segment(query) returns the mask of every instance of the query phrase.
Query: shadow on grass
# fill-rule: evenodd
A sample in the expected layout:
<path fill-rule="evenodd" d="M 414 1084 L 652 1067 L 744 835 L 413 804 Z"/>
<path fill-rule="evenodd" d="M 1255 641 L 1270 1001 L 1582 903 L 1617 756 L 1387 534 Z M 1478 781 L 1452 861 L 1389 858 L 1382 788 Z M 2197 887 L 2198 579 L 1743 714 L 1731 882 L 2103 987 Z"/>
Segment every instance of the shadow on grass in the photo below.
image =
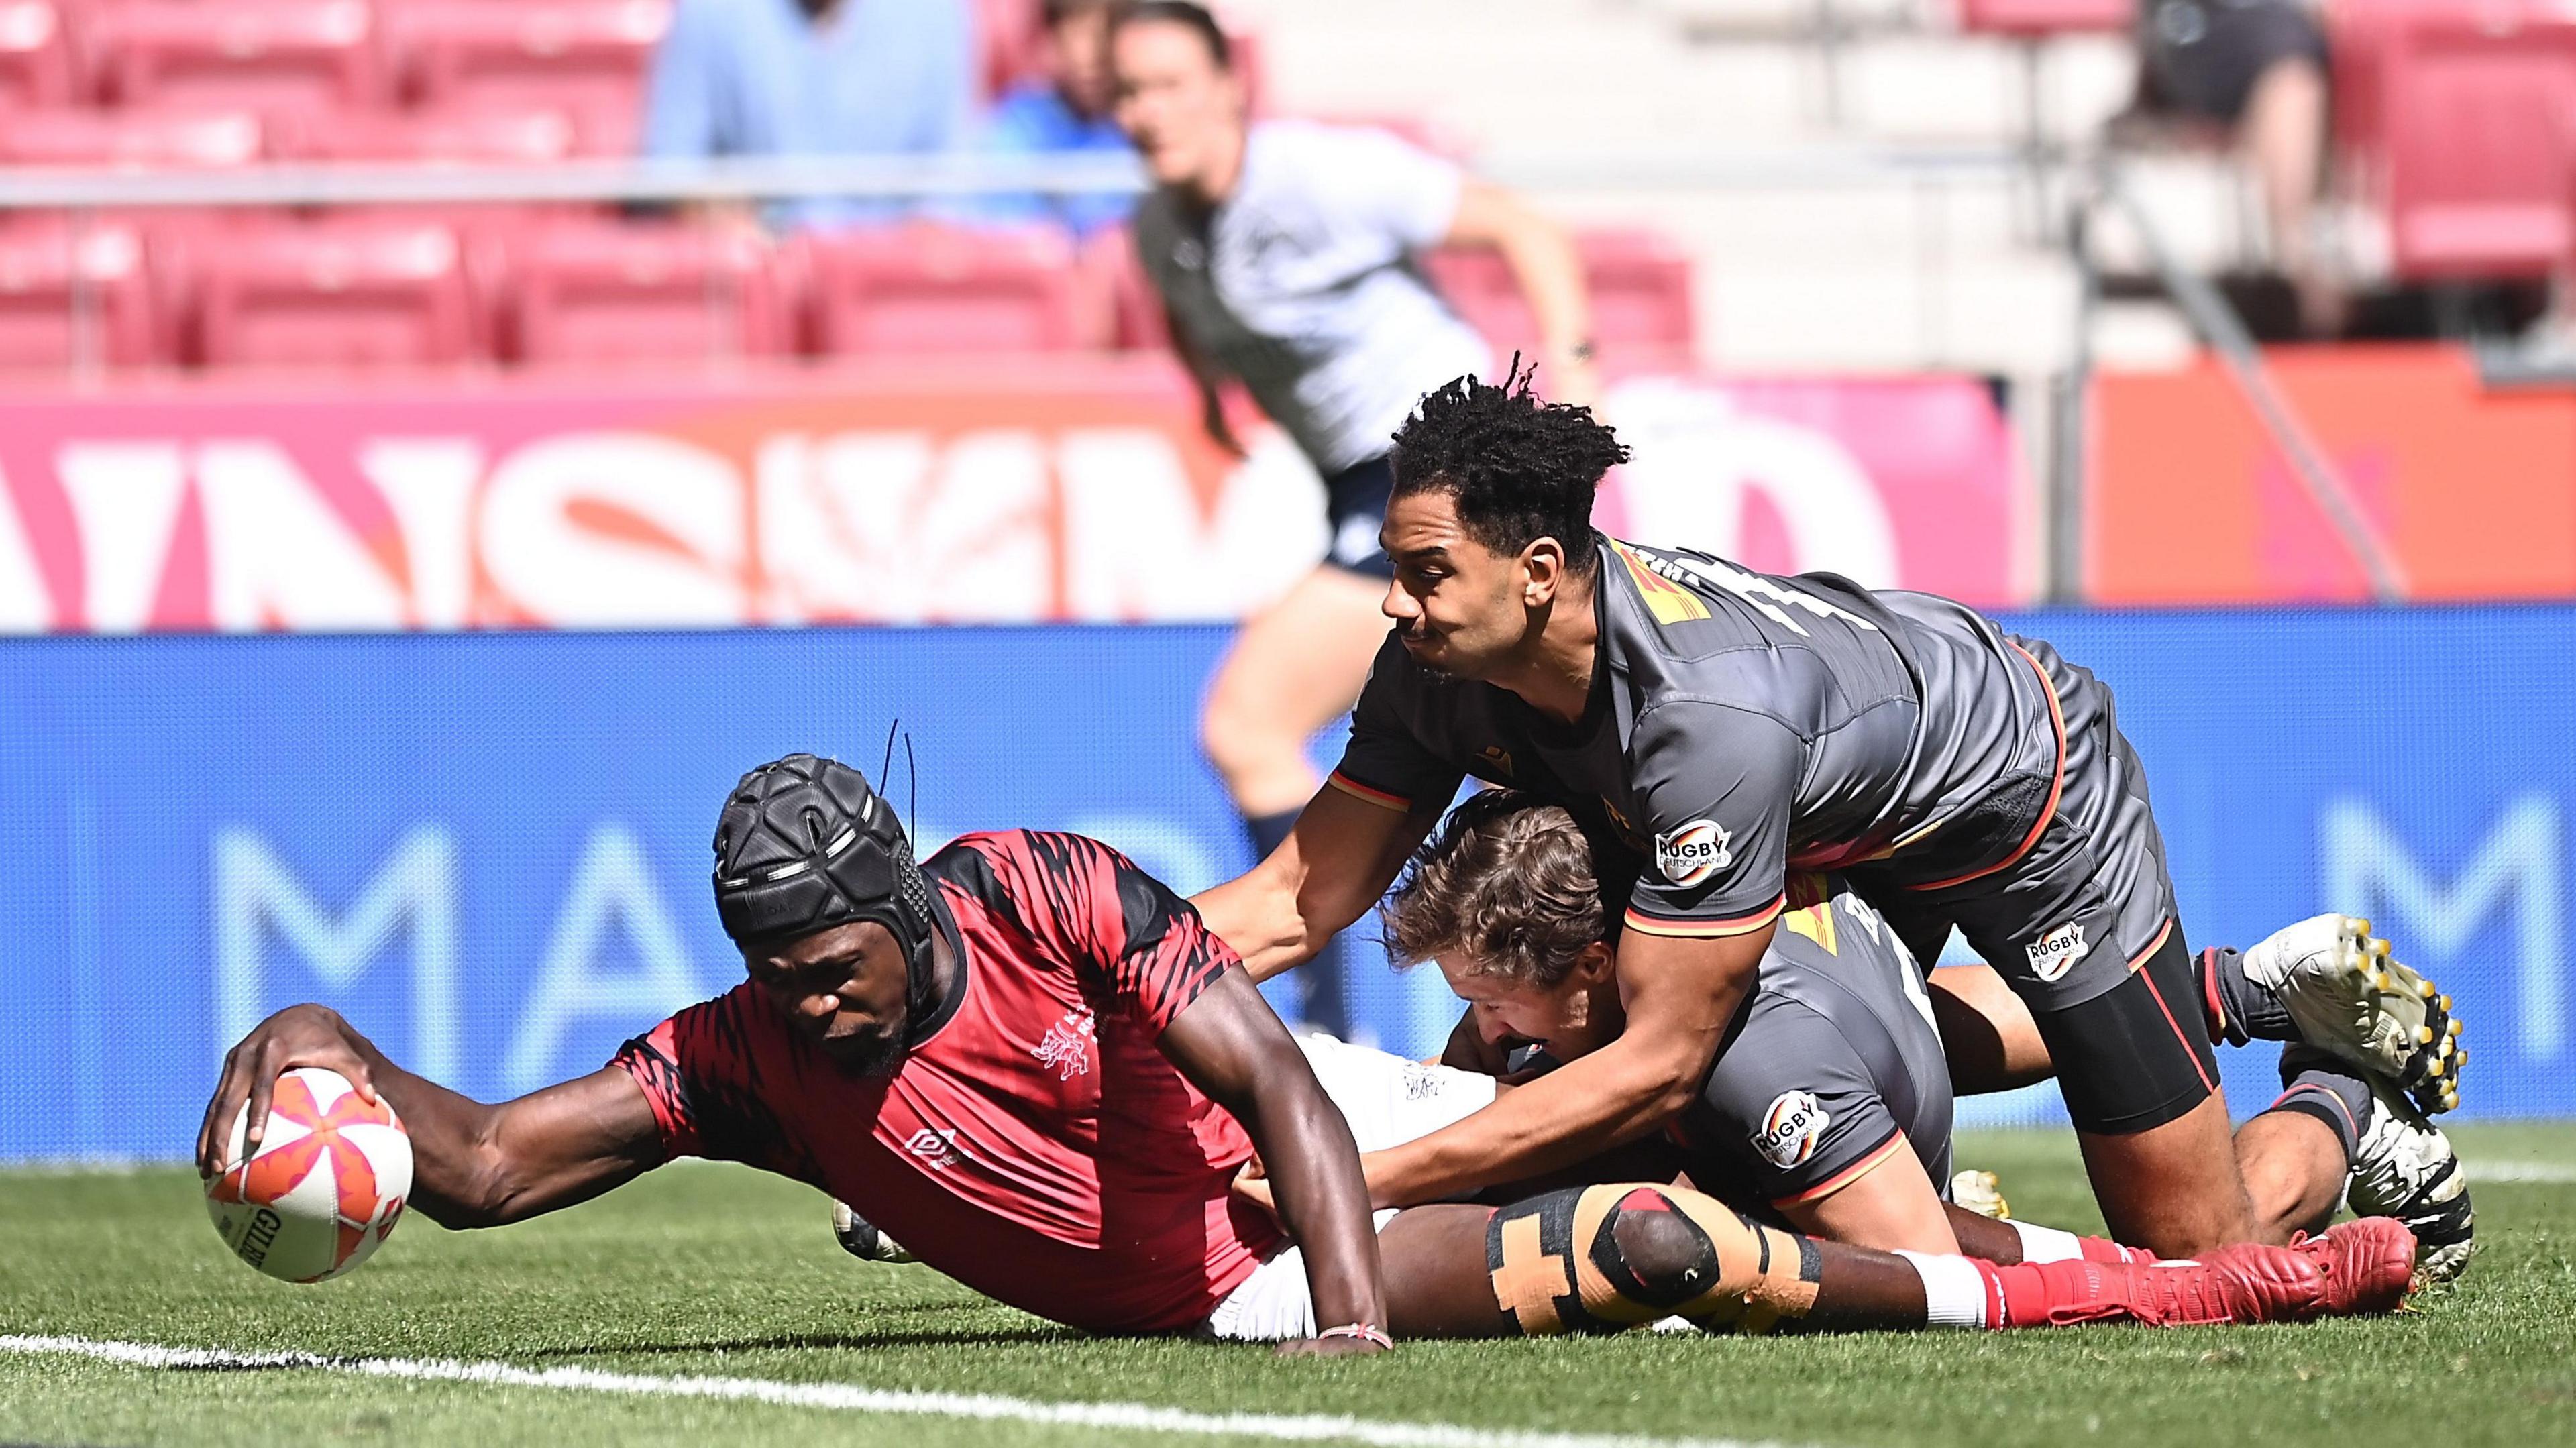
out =
<path fill-rule="evenodd" d="M 1074 1329 L 1034 1322 L 1022 1326 L 973 1328 L 951 1325 L 956 1316 L 989 1312 L 984 1306 L 932 1306 L 878 1308 L 865 1312 L 867 1331 L 782 1333 L 762 1336 L 687 1338 L 659 1342 L 609 1343 L 535 1351 L 524 1355 L 529 1360 L 566 1360 L 593 1356 L 721 1354 L 770 1350 L 835 1350 L 870 1353 L 935 1346 L 1000 1346 L 1053 1344 L 1092 1340 L 1092 1336 Z"/>

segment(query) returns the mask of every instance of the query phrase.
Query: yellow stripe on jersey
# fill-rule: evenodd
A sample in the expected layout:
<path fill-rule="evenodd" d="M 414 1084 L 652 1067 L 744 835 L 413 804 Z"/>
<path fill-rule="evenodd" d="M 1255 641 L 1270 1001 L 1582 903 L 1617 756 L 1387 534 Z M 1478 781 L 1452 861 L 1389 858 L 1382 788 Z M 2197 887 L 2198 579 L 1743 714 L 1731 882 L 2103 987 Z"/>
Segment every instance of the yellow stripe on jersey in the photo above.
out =
<path fill-rule="evenodd" d="M 1758 929 L 1780 916 L 1784 903 L 1784 898 L 1776 898 L 1763 908 L 1746 916 L 1714 921 L 1669 919 L 1646 915 L 1631 906 L 1623 920 L 1626 928 L 1649 934 L 1671 937 L 1714 938 L 1741 935 Z"/>
<path fill-rule="evenodd" d="M 1783 927 L 1814 942 L 1831 955 L 1838 955 L 1837 927 L 1833 917 L 1830 900 L 1807 906 L 1790 908 L 1780 917 Z"/>
<path fill-rule="evenodd" d="M 1659 624 L 1669 625 L 1688 620 L 1706 619 L 1711 616 L 1707 603 L 1690 590 L 1658 574 L 1624 543 L 1613 540 L 1611 546 L 1625 565 L 1644 602 Z"/>

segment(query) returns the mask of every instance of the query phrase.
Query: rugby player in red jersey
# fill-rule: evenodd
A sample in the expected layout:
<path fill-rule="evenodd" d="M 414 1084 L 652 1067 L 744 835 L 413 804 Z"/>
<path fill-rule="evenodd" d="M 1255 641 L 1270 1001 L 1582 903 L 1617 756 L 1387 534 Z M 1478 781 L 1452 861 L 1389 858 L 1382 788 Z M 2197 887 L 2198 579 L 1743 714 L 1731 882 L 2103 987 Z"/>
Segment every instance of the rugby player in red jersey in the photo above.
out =
<path fill-rule="evenodd" d="M 1108 847 L 1078 836 L 1024 831 L 966 836 L 918 867 L 893 813 L 854 769 L 798 754 L 744 776 L 717 831 L 716 904 L 749 979 L 630 1042 L 601 1071 L 492 1107 L 405 1072 L 327 1008 L 300 1005 L 270 1017 L 229 1054 L 197 1146 L 201 1172 L 223 1168 L 218 1126 L 248 1102 L 255 1143 L 275 1076 L 298 1065 L 332 1068 L 401 1112 L 415 1152 L 414 1205 L 449 1227 L 498 1226 L 590 1199 L 680 1154 L 737 1160 L 815 1185 L 899 1237 L 929 1265 L 1000 1301 L 1090 1331 L 1199 1333 L 1316 1354 L 1377 1351 L 1395 1336 L 1486 1336 L 1612 1329 L 1676 1316 L 1707 1325 L 1849 1327 L 2271 1321 L 2394 1307 L 2408 1288 L 2414 1240 L 2393 1220 L 2366 1221 L 2301 1248 L 2233 1247 L 2194 1264 L 2074 1263 L 1998 1268 L 1956 1256 L 1897 1256 L 1826 1244 L 1745 1219 L 1695 1191 L 1633 1184 L 1555 1191 L 1503 1209 L 1435 1203 L 1373 1228 L 1352 1131 L 1239 963 L 1185 902 Z M 1229 1191 L 1258 1148 L 1276 1192 L 1279 1222 Z"/>

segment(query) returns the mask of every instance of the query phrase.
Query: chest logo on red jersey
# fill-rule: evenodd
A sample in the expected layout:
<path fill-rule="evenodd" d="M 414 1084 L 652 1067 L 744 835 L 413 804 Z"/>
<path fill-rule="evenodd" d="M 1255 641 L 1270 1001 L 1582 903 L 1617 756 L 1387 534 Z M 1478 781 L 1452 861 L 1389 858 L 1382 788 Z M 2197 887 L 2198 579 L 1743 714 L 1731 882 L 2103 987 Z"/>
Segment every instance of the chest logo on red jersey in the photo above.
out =
<path fill-rule="evenodd" d="M 1060 1082 L 1069 1081 L 1075 1076 L 1089 1074 L 1096 1040 L 1096 1026 L 1093 1010 L 1086 1006 L 1070 1010 L 1049 1029 L 1031 1053 L 1040 1064 L 1055 1071 Z"/>
<path fill-rule="evenodd" d="M 954 1128 L 940 1129 L 925 1127 L 914 1132 L 904 1145 L 906 1150 L 935 1168 L 944 1169 L 957 1165 L 963 1155 L 956 1142 L 957 1132 Z"/>

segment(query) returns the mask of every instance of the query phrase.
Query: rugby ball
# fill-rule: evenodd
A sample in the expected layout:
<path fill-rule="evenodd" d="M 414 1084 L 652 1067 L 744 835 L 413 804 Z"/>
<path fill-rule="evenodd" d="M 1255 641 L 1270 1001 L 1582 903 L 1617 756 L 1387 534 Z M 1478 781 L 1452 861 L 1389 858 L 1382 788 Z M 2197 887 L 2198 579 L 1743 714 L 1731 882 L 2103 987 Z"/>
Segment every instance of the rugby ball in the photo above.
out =
<path fill-rule="evenodd" d="M 242 1160 L 248 1117 L 247 1102 L 230 1127 L 225 1171 L 206 1185 L 209 1212 L 224 1243 L 245 1262 L 272 1277 L 306 1284 L 346 1274 L 366 1260 L 396 1225 L 410 1193 L 414 1163 L 407 1133 L 388 1102 L 368 1103 L 343 1075 L 307 1066 L 286 1072 L 276 1080 L 264 1136 L 257 1152 Z"/>

